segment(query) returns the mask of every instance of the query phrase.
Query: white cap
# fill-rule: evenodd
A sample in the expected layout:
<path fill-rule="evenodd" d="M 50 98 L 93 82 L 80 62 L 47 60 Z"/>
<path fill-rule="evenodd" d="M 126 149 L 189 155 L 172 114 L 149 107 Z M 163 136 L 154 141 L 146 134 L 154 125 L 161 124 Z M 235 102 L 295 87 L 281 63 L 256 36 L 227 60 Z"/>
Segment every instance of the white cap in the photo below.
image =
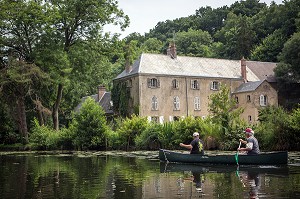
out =
<path fill-rule="evenodd" d="M 193 135 L 193 137 L 199 136 L 199 133 L 198 132 L 194 132 Z"/>

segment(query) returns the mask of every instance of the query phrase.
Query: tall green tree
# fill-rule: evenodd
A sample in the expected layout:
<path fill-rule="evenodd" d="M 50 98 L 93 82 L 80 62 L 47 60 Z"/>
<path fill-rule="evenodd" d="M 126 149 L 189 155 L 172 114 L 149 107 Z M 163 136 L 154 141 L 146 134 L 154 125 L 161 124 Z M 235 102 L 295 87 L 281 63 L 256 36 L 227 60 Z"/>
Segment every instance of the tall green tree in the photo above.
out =
<path fill-rule="evenodd" d="M 224 44 L 224 48 L 222 53 L 224 58 L 235 59 L 239 59 L 244 56 L 245 57 L 249 57 L 251 50 L 254 45 L 255 37 L 255 33 L 252 26 L 250 19 L 246 16 L 238 15 L 238 16 L 232 13 L 229 13 L 225 22 L 224 26 L 221 30 L 217 32 L 215 36 L 218 40 Z"/>
<path fill-rule="evenodd" d="M 53 36 L 58 45 L 51 45 L 51 41 L 47 40 L 51 46 L 55 46 L 58 47 L 58 51 L 61 51 L 68 57 L 70 50 L 76 43 L 89 38 L 94 38 L 101 34 L 104 25 L 109 23 L 120 24 L 122 29 L 128 25 L 129 19 L 118 7 L 117 1 L 113 0 L 97 1 L 99 0 L 89 0 L 85 1 L 73 0 L 66 1 L 62 0 L 50 0 L 50 8 L 53 14 L 53 24 L 49 36 Z M 72 65 L 68 65 L 68 59 L 67 62 L 62 61 L 62 65 L 58 63 L 56 67 L 52 68 L 52 72 L 57 76 L 57 87 L 56 98 L 52 107 L 52 113 L 54 129 L 59 129 L 59 121 L 58 114 L 59 108 L 62 98 L 65 81 L 65 78 L 73 67 Z"/>
<path fill-rule="evenodd" d="M 25 100 L 30 96 L 33 97 L 38 89 L 37 85 L 45 75 L 37 66 L 34 62 L 34 52 L 39 41 L 43 26 L 46 27 L 47 13 L 44 9 L 45 5 L 41 5 L 41 1 L 15 1 L 1 0 L 0 3 L 1 10 L 0 15 L 1 20 L 0 25 L 0 47 L 1 55 L 0 68 L 1 72 L 0 77 L 0 92 L 2 92 L 7 103 L 12 110 L 11 113 L 16 113 L 13 115 L 24 144 L 28 142 L 28 130 L 26 114 L 28 105 Z"/>
<path fill-rule="evenodd" d="M 210 48 L 211 43 L 212 45 L 212 40 L 211 36 L 207 31 L 189 29 L 187 32 L 183 31 L 176 34 L 176 38 L 175 41 L 177 48 L 177 53 L 180 54 L 184 55 L 210 57 L 211 53 Z"/>
<path fill-rule="evenodd" d="M 300 53 L 299 55 L 300 49 L 300 32 L 296 32 L 284 45 L 284 47 L 280 56 L 280 63 L 275 70 L 276 75 L 282 83 L 299 83 L 300 79 Z"/>
<path fill-rule="evenodd" d="M 236 108 L 236 101 L 231 98 L 229 86 L 223 85 L 218 93 L 210 95 L 210 101 L 208 106 L 210 114 L 212 117 L 212 122 L 222 127 L 221 139 L 224 145 L 223 148 L 226 149 L 231 149 L 233 143 L 237 142 L 240 135 L 241 131 L 245 126 L 245 121 L 240 120 L 240 115 L 244 110 L 241 108 Z"/>
<path fill-rule="evenodd" d="M 277 58 L 281 51 L 283 47 L 286 40 L 286 38 L 284 34 L 283 34 L 281 30 L 276 30 L 271 34 L 264 38 L 261 43 L 256 46 L 251 53 L 250 59 L 253 60 L 263 61 L 268 62 L 278 62 L 278 58 Z"/>
<path fill-rule="evenodd" d="M 0 70 L 0 92 L 4 92 L 2 94 L 7 103 L 11 106 L 12 112 L 14 113 L 13 116 L 18 127 L 19 132 L 22 140 L 23 145 L 28 143 L 28 130 L 26 112 L 26 99 L 31 93 L 31 88 L 35 81 L 42 81 L 38 78 L 46 78 L 46 76 L 36 65 L 27 63 L 24 61 L 18 60 L 14 57 L 8 60 L 7 64 L 5 64 L 3 69 Z"/>

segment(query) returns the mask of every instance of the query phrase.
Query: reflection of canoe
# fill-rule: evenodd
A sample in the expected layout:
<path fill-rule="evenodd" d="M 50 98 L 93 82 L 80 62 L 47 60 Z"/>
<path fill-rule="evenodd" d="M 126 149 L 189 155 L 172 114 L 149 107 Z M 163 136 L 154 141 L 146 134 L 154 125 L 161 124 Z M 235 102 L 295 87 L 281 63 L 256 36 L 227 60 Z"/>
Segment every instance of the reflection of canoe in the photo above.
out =
<path fill-rule="evenodd" d="M 191 163 L 199 163 L 222 164 L 237 164 L 236 161 L 235 156 L 234 154 L 230 155 L 210 155 L 190 154 L 182 153 L 170 151 L 168 150 L 160 149 L 159 152 L 159 159 L 162 161 L 172 162 Z M 284 151 L 280 152 L 274 152 L 262 153 L 258 155 L 254 155 L 250 156 L 246 155 L 239 155 L 238 158 L 238 163 L 241 165 L 276 165 L 287 164 L 288 160 L 288 155 L 287 151 Z"/>
<path fill-rule="evenodd" d="M 232 165 L 232 166 L 217 165 L 203 164 L 187 164 L 169 163 L 161 162 L 160 165 L 160 173 L 176 172 L 189 171 L 197 173 L 205 173 L 209 172 L 216 173 L 224 173 L 235 172 L 237 171 L 237 167 Z M 238 170 L 242 172 L 252 173 L 259 174 L 277 175 L 284 176 L 288 176 L 289 172 L 288 166 L 284 165 L 278 166 L 252 166 L 245 165 L 238 167 Z"/>

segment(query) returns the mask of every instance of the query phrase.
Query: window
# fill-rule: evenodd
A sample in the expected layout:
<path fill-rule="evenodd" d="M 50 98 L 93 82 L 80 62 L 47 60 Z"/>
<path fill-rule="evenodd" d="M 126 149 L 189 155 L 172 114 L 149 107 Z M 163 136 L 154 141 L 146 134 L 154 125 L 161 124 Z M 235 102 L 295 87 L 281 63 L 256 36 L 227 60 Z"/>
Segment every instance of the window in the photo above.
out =
<path fill-rule="evenodd" d="M 151 116 L 151 122 L 158 123 L 159 121 L 159 117 L 155 116 Z"/>
<path fill-rule="evenodd" d="M 179 121 L 180 119 L 180 117 L 178 116 L 174 116 L 173 119 L 173 121 Z"/>
<path fill-rule="evenodd" d="M 152 99 L 152 106 L 151 110 L 158 110 L 158 101 L 156 96 L 153 96 Z"/>
<path fill-rule="evenodd" d="M 173 98 L 174 110 L 180 110 L 180 101 L 178 96 L 176 96 Z"/>
<path fill-rule="evenodd" d="M 239 99 L 236 95 L 235 100 L 238 105 L 239 103 Z"/>
<path fill-rule="evenodd" d="M 213 81 L 211 84 L 211 90 L 219 90 L 220 86 L 220 83 L 216 81 Z"/>
<path fill-rule="evenodd" d="M 199 89 L 199 85 L 198 80 L 191 80 L 191 88 L 194 89 Z"/>
<path fill-rule="evenodd" d="M 148 78 L 147 81 L 149 89 L 150 88 L 156 88 L 160 87 L 160 81 L 159 80 L 155 78 L 150 78 L 152 79 Z"/>
<path fill-rule="evenodd" d="M 200 98 L 199 97 L 195 97 L 194 100 L 194 110 L 200 110 Z"/>
<path fill-rule="evenodd" d="M 267 106 L 267 96 L 263 95 L 260 95 L 260 106 Z"/>
<path fill-rule="evenodd" d="M 247 102 L 251 102 L 251 98 L 250 95 L 247 95 Z"/>
<path fill-rule="evenodd" d="M 252 118 L 250 114 L 248 117 L 248 122 L 252 122 Z"/>
<path fill-rule="evenodd" d="M 130 88 L 131 86 L 132 88 L 132 80 L 130 79 L 126 81 L 126 86 Z"/>
<path fill-rule="evenodd" d="M 179 81 L 177 79 L 173 79 L 175 80 L 172 80 L 172 88 L 174 89 L 178 89 L 179 87 Z"/>

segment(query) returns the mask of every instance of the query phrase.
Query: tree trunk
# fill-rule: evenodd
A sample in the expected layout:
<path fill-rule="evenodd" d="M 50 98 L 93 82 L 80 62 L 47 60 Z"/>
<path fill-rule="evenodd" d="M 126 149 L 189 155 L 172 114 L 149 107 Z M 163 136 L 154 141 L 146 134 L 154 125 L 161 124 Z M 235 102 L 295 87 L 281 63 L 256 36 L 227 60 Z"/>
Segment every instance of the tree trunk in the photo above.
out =
<path fill-rule="evenodd" d="M 21 136 L 21 141 L 23 144 L 27 144 L 28 142 L 28 133 L 26 117 L 25 101 L 24 97 L 18 97 L 17 100 L 17 121 L 19 132 Z"/>
<path fill-rule="evenodd" d="M 45 121 L 43 115 L 41 103 L 37 100 L 36 101 L 36 109 L 38 117 L 39 125 L 41 126 L 45 125 Z"/>
<path fill-rule="evenodd" d="M 62 96 L 63 86 L 64 85 L 60 84 L 59 83 L 57 93 L 57 97 L 54 105 L 53 106 L 52 116 L 53 120 L 54 129 L 57 130 L 59 130 L 59 126 L 58 111 Z"/>

